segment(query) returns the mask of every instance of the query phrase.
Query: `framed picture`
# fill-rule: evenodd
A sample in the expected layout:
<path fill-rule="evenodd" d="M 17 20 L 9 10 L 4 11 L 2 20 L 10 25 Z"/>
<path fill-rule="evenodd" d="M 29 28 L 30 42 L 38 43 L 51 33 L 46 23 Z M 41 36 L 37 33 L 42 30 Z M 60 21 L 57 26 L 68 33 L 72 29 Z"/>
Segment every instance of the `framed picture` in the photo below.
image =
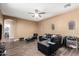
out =
<path fill-rule="evenodd" d="M 52 30 L 56 29 L 55 28 L 54 24 L 52 24 Z"/>
<path fill-rule="evenodd" d="M 70 21 L 69 24 L 69 30 L 74 30 L 75 28 L 75 21 Z"/>

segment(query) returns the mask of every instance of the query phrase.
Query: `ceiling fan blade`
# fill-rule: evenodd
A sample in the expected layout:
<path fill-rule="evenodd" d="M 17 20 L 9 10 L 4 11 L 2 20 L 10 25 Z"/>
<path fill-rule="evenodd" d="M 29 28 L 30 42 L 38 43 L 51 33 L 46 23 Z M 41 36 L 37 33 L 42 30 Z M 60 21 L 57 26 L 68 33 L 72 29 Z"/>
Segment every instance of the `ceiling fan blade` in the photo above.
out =
<path fill-rule="evenodd" d="M 47 12 L 41 12 L 38 14 L 45 14 Z"/>
<path fill-rule="evenodd" d="M 35 17 L 35 15 L 32 15 L 32 17 Z"/>
<path fill-rule="evenodd" d="M 37 16 L 42 17 L 40 14 Z"/>
<path fill-rule="evenodd" d="M 27 13 L 29 14 L 33 14 L 35 13 L 29 12 Z"/>

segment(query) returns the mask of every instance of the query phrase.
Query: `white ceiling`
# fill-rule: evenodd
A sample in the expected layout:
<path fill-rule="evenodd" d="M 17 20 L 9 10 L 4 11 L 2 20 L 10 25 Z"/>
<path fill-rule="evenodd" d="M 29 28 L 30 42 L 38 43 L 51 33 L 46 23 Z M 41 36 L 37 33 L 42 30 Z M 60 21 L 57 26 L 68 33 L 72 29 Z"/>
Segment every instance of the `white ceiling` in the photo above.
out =
<path fill-rule="evenodd" d="M 0 4 L 0 7 L 3 14 L 5 15 L 17 17 L 30 20 L 35 21 L 39 21 L 44 19 L 47 18 L 58 15 L 62 13 L 66 12 L 75 8 L 79 7 L 79 4 L 75 3 L 71 3 L 71 6 L 67 8 L 64 8 L 64 5 L 68 3 L 2 3 L 4 4 Z M 43 14 L 41 18 L 35 19 L 34 16 L 33 18 L 31 14 L 28 14 L 28 12 L 34 12 L 35 9 L 37 9 L 41 11 L 42 12 L 48 12 L 45 14 Z"/>

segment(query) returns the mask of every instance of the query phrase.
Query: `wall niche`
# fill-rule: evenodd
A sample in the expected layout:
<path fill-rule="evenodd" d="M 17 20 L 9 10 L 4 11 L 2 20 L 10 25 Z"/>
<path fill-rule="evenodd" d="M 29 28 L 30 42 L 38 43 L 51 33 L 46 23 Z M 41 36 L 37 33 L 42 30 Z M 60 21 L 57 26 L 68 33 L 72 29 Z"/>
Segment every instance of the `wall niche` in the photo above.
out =
<path fill-rule="evenodd" d="M 53 31 L 54 29 L 55 31 L 55 25 L 53 23 L 51 27 Z"/>
<path fill-rule="evenodd" d="M 69 29 L 70 30 L 74 30 L 75 28 L 75 21 L 70 21 L 68 25 Z"/>

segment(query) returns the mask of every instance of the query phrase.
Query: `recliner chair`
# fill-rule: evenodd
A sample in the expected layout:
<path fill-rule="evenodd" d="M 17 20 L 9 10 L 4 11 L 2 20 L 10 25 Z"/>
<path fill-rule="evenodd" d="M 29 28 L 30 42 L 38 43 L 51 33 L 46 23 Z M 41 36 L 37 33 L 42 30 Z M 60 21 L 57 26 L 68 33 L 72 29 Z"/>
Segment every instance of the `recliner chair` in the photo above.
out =
<path fill-rule="evenodd" d="M 35 32 L 31 38 L 27 38 L 24 40 L 29 41 L 34 41 L 36 38 L 37 40 L 38 34 L 36 33 Z"/>

